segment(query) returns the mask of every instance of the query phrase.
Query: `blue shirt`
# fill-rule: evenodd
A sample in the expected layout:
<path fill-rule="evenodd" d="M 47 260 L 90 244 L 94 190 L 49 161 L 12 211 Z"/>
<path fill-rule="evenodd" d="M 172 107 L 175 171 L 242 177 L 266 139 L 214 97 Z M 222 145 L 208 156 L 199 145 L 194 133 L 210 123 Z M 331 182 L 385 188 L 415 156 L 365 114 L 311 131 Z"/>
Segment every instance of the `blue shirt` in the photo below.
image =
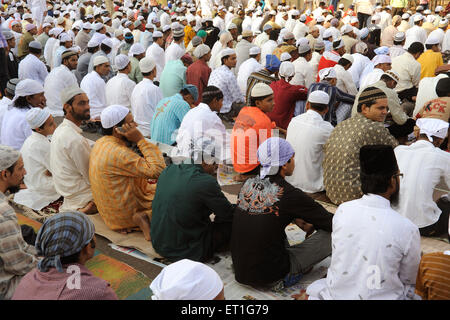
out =
<path fill-rule="evenodd" d="M 155 141 L 171 145 L 175 143 L 177 134 L 176 130 L 179 128 L 184 117 L 190 109 L 189 105 L 183 98 L 181 94 L 178 93 L 170 97 L 164 98 L 157 104 L 153 117 L 151 125 L 151 139 Z"/>
<path fill-rule="evenodd" d="M 186 72 L 187 68 L 186 68 L 181 60 L 177 59 L 178 60 L 173 60 L 166 63 L 160 78 L 160 82 L 159 86 L 161 89 L 164 97 L 170 97 L 180 92 L 184 84 L 186 84 Z"/>

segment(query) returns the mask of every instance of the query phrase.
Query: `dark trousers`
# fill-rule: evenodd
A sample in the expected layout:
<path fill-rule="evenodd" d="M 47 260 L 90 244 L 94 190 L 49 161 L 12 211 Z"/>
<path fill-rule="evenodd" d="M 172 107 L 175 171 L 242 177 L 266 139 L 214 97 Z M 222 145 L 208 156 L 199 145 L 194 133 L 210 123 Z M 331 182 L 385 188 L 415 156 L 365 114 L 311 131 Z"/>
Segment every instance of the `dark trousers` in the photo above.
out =
<path fill-rule="evenodd" d="M 418 88 L 414 87 L 412 87 L 412 88 L 404 90 L 398 93 L 398 95 L 401 101 L 402 101 L 405 99 L 407 99 L 409 101 L 413 101 L 412 98 L 412 97 L 417 96 Z"/>
<path fill-rule="evenodd" d="M 367 26 L 367 22 L 370 17 L 370 15 L 358 12 L 357 17 L 359 21 L 359 28 L 361 29 Z"/>
<path fill-rule="evenodd" d="M 202 262 L 207 262 L 213 258 L 214 253 L 223 252 L 230 250 L 230 246 L 232 227 L 232 221 L 224 221 L 222 222 L 212 222 L 212 229 L 213 227 L 212 236 L 212 242 L 205 255 L 202 259 Z"/>
<path fill-rule="evenodd" d="M 1 96 L 3 96 L 8 82 L 9 78 L 7 70 L 8 70 L 7 65 L 7 61 L 5 48 L 0 48 L 0 84 Z"/>
<path fill-rule="evenodd" d="M 449 228 L 449 223 L 450 205 L 450 201 L 445 198 L 440 198 L 436 203 L 442 212 L 437 222 L 429 226 L 423 228 L 419 228 L 420 234 L 423 236 L 448 236 L 450 241 Z"/>

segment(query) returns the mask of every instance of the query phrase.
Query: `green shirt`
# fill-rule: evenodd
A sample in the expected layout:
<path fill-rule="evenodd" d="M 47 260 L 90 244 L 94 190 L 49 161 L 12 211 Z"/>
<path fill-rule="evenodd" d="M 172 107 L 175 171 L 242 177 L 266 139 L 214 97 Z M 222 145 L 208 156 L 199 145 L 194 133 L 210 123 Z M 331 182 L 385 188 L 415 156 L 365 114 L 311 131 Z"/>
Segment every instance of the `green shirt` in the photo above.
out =
<path fill-rule="evenodd" d="M 209 217 L 211 213 L 215 213 L 215 222 L 232 221 L 233 213 L 235 206 L 230 203 L 222 192 L 215 178 L 204 171 L 201 165 L 193 164 L 182 164 L 178 165 L 172 164 L 162 172 L 158 180 L 156 192 L 152 205 L 151 234 L 153 248 L 161 255 L 171 260 L 177 261 L 185 258 L 199 261 L 211 250 L 213 225 Z"/>
<path fill-rule="evenodd" d="M 128 75 L 129 78 L 135 82 L 138 83 L 143 80 L 143 76 L 139 66 L 139 61 L 137 58 L 133 57 L 131 57 L 130 60 L 131 66 L 131 70 L 129 74 Z"/>
<path fill-rule="evenodd" d="M 25 56 L 29 53 L 29 43 L 33 41 L 34 39 L 33 35 L 30 34 L 32 33 L 26 32 L 21 36 L 20 42 L 18 46 L 18 57 L 21 58 Z"/>

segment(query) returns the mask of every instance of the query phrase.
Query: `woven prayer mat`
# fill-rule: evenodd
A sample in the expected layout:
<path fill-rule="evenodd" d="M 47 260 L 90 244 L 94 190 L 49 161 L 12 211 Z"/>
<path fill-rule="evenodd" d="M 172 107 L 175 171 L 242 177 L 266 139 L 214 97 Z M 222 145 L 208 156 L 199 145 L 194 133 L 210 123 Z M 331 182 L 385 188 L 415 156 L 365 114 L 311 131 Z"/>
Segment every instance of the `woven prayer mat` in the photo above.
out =
<path fill-rule="evenodd" d="M 86 263 L 86 267 L 96 276 L 110 283 L 111 286 L 120 300 L 149 300 L 150 298 L 151 292 L 149 288 L 151 281 L 148 277 L 124 263 L 106 255 L 95 249 L 95 254 L 93 258 Z M 37 233 L 41 225 L 42 224 L 29 218 L 21 214 L 17 214 L 19 225 L 25 224 L 31 226 Z"/>

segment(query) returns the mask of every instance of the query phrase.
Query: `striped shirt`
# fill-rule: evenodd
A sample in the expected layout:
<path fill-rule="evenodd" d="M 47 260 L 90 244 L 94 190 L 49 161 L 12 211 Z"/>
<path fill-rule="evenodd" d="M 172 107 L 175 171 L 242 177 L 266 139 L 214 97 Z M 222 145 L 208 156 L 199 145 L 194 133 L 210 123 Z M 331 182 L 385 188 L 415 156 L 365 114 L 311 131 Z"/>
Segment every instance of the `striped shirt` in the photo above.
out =
<path fill-rule="evenodd" d="M 98 210 L 106 225 L 113 230 L 136 227 L 132 217 L 136 212 L 145 212 L 150 218 L 152 202 L 156 188 L 154 184 L 149 184 L 147 179 L 157 179 L 165 166 L 164 158 L 157 146 L 143 139 L 136 144 L 144 157 L 140 156 L 127 146 L 125 141 L 112 136 L 105 136 L 96 141 L 90 156 L 89 169 L 89 175 L 94 202 L 96 203 Z"/>
<path fill-rule="evenodd" d="M 236 102 L 236 103 L 243 102 L 244 98 L 238 84 L 237 79 L 233 72 L 226 66 L 222 65 L 221 67 L 217 68 L 211 72 L 208 83 L 208 86 L 215 86 L 219 88 L 222 92 L 224 96 L 223 100 L 223 104 L 220 113 L 227 113 L 231 111 L 232 104 Z"/>
<path fill-rule="evenodd" d="M 183 98 L 181 94 L 178 93 L 172 96 L 162 99 L 156 107 L 151 124 L 151 138 L 152 140 L 171 145 L 176 141 L 177 130 L 180 126 L 183 119 L 186 114 L 190 109 L 189 105 Z"/>
<path fill-rule="evenodd" d="M 270 72 L 265 69 L 263 69 L 257 72 L 254 72 L 249 76 L 247 80 L 246 101 L 246 105 L 251 105 L 250 100 L 250 96 L 252 88 L 258 83 L 264 83 L 268 85 L 269 85 L 273 82 L 279 80 L 277 77 L 273 77 Z"/>
<path fill-rule="evenodd" d="M 0 192 L 0 300 L 5 299 L 10 299 L 21 278 L 30 271 L 37 265 L 36 252 L 35 248 L 27 244 L 22 237 L 21 228 L 18 223 L 17 217 L 12 207 L 8 204 L 7 199 L 4 194 Z"/>
<path fill-rule="evenodd" d="M 423 300 L 450 300 L 450 252 L 445 252 L 447 253 L 437 252 L 426 254 L 422 256 L 416 281 L 416 294 L 420 295 Z"/>
<path fill-rule="evenodd" d="M 319 90 L 326 92 L 330 97 L 328 105 L 329 110 L 325 116 L 323 120 L 330 122 L 333 126 L 337 126 L 337 118 L 340 112 L 346 112 L 340 108 L 336 108 L 336 103 L 344 103 L 348 104 L 353 105 L 355 96 L 346 93 L 342 91 L 336 87 L 329 84 L 325 82 L 317 82 L 319 83 L 314 83 L 309 87 L 308 92 L 308 98 L 310 93 Z M 344 118 L 341 115 L 340 119 Z"/>

